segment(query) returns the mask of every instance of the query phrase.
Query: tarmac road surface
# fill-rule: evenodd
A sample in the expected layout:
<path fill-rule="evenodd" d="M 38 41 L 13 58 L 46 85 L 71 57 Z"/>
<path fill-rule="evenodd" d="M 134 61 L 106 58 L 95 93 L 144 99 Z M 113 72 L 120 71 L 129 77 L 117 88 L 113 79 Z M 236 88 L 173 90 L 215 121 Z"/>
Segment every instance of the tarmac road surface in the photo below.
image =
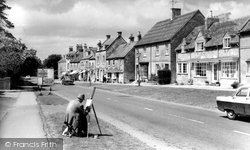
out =
<path fill-rule="evenodd" d="M 176 104 L 126 95 L 122 94 L 105 91 L 97 89 L 93 100 L 96 112 L 98 117 L 112 124 L 126 132 L 136 137 L 151 146 L 160 149 L 165 146 L 181 149 L 204 149 L 208 150 L 221 149 L 233 150 L 237 149 L 246 150 L 250 148 L 250 130 L 249 121 L 240 120 L 234 121 L 225 118 L 225 113 L 217 111 L 195 107 Z M 69 100 L 71 99 L 75 99 L 79 93 L 85 93 L 86 97 L 90 97 L 93 88 L 84 87 L 76 85 L 74 86 L 69 86 L 55 85 L 53 88 L 54 92 Z"/>

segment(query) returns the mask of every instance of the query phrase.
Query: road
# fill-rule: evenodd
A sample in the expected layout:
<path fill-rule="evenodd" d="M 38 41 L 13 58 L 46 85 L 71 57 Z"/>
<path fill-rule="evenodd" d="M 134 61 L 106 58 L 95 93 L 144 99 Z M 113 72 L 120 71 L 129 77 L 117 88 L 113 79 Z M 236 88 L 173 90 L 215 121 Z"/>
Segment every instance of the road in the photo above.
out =
<path fill-rule="evenodd" d="M 157 148 L 164 148 L 164 146 L 168 146 L 179 149 L 215 149 L 224 150 L 222 149 L 230 150 L 241 149 L 239 150 L 249 149 L 250 145 L 250 130 L 249 121 L 239 120 L 233 121 L 226 118 L 225 113 L 217 111 L 171 103 L 161 101 L 142 98 L 116 93 L 114 93 L 97 89 L 94 98 L 94 104 L 98 117 L 112 124 L 147 143 L 151 146 Z M 52 87 L 56 94 L 63 96 L 68 99 L 75 99 L 79 93 L 85 93 L 86 97 L 90 97 L 93 87 L 85 87 L 78 85 L 68 86 L 64 86 L 57 84 Z"/>

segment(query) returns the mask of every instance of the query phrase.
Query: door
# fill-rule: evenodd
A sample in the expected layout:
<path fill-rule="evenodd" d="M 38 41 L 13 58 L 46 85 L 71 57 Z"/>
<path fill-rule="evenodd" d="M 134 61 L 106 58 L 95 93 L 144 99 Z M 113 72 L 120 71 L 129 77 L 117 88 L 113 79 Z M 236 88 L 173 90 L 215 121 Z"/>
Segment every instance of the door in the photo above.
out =
<path fill-rule="evenodd" d="M 213 63 L 212 66 L 212 83 L 214 83 L 218 81 L 218 64 L 217 63 Z"/>

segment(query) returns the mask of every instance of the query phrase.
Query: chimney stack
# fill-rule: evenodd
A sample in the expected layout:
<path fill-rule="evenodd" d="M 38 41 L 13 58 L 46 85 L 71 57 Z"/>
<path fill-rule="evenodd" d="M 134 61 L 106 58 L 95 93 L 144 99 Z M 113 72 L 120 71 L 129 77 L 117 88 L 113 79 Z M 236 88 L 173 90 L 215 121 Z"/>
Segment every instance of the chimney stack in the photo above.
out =
<path fill-rule="evenodd" d="M 76 48 L 77 52 L 83 52 L 83 49 L 82 44 L 77 44 Z"/>
<path fill-rule="evenodd" d="M 122 32 L 118 31 L 120 32 L 116 32 L 118 33 L 118 37 L 121 37 L 122 36 Z"/>
<path fill-rule="evenodd" d="M 69 46 L 69 52 L 72 52 L 73 50 L 73 46 Z"/>
<path fill-rule="evenodd" d="M 132 33 L 129 38 L 130 39 L 130 43 L 134 42 L 134 37 Z"/>
<path fill-rule="evenodd" d="M 137 38 L 138 36 L 138 41 L 142 40 L 141 39 L 141 34 L 139 30 L 138 34 Z"/>
<path fill-rule="evenodd" d="M 110 35 L 106 35 L 108 41 L 108 38 L 109 40 L 111 36 Z"/>
<path fill-rule="evenodd" d="M 97 45 L 100 51 L 102 47 L 101 39 L 100 41 L 99 39 L 99 43 L 98 41 Z"/>
<path fill-rule="evenodd" d="M 171 8 L 172 12 L 172 20 L 177 17 L 181 15 L 181 9 L 179 8 Z"/>

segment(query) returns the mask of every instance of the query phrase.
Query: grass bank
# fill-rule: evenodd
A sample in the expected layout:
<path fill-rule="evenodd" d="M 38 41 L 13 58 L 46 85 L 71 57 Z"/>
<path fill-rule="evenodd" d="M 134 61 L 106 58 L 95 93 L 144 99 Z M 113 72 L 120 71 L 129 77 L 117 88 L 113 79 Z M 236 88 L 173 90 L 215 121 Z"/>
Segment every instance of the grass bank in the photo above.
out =
<path fill-rule="evenodd" d="M 140 150 L 151 150 L 151 148 L 144 143 L 135 138 L 134 138 L 106 122 L 100 119 L 99 120 L 100 127 L 103 134 L 101 136 L 96 122 L 96 121 L 93 115 L 91 116 L 90 127 L 89 133 L 90 133 L 89 138 L 83 137 L 73 137 L 71 138 L 62 136 L 62 127 L 64 119 L 65 110 L 68 103 L 68 101 L 52 93 L 52 95 L 48 95 L 48 92 L 43 92 L 43 96 L 37 96 L 37 101 L 41 109 L 42 114 L 45 125 L 45 129 L 48 138 L 63 138 L 64 142 L 64 150 L 77 150 L 81 149 L 96 150 L 101 150 L 105 149 L 112 150 L 129 150 L 133 149 Z M 98 139 L 94 139 L 93 136 L 99 134 Z"/>

